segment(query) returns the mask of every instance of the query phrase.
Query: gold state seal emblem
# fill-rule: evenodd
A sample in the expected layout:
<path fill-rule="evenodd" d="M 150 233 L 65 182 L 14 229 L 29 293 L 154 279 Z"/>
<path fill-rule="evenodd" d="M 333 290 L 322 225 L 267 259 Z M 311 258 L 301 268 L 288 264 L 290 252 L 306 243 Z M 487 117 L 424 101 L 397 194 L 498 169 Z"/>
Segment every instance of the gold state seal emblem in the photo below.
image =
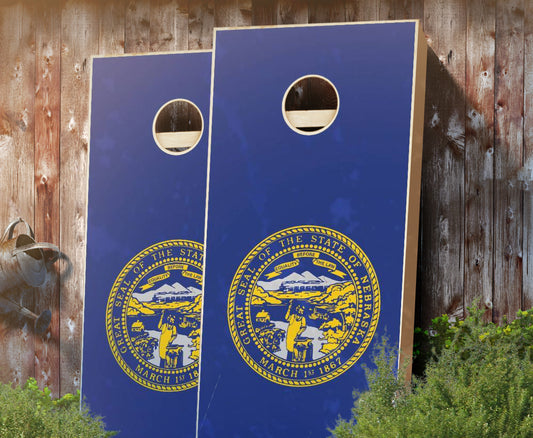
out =
<path fill-rule="evenodd" d="M 232 281 L 228 301 L 228 323 L 233 342 L 242 357 L 251 368 L 266 379 L 279 384 L 298 387 L 322 384 L 338 376 L 350 368 L 360 358 L 373 338 L 380 314 L 380 291 L 377 277 L 369 259 L 359 246 L 343 234 L 328 228 L 316 226 L 299 226 L 282 230 L 270 236 L 257 245 L 246 257 L 239 267 Z"/>
<path fill-rule="evenodd" d="M 136 382 L 147 388 L 159 391 L 169 392 L 185 390 L 197 386 L 200 333 L 203 246 L 196 242 L 185 240 L 169 240 L 151 246 L 138 254 L 128 262 L 118 276 L 112 288 L 108 299 L 106 311 L 106 328 L 108 341 L 112 352 L 117 362 L 125 373 Z"/>

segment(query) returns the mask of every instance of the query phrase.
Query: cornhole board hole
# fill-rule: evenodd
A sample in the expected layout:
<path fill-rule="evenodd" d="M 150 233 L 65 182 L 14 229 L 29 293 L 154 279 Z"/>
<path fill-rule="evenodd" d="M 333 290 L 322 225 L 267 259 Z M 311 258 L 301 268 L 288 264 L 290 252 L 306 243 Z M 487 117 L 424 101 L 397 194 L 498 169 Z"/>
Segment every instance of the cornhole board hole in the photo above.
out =
<path fill-rule="evenodd" d="M 128 437 L 164 436 L 189 437 L 194 436 L 196 415 L 203 252 L 211 52 L 202 51 L 157 55 L 95 58 L 93 62 L 85 309 L 82 384 L 82 393 L 93 412 L 103 416 L 108 427 Z"/>
<path fill-rule="evenodd" d="M 418 21 L 217 30 L 215 36 L 211 126 L 201 370 L 200 374 L 198 436 L 323 437 L 339 415 L 349 419 L 353 390 L 366 388 L 362 364 L 370 364 L 373 347 L 384 334 L 409 357 L 411 351 L 416 269 L 426 46 Z"/>

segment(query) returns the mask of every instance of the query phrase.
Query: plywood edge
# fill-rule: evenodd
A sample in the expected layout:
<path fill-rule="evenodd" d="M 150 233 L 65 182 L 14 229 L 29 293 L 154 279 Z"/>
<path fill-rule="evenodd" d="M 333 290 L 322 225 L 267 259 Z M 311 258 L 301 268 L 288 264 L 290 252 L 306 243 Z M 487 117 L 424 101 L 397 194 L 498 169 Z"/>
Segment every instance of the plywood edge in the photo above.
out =
<path fill-rule="evenodd" d="M 302 128 L 323 127 L 329 124 L 336 116 L 337 110 L 295 110 L 291 111 L 286 111 L 286 116 L 291 125 L 297 128 Z"/>
<path fill-rule="evenodd" d="M 242 26 L 226 27 L 214 27 L 214 36 L 219 31 L 249 30 L 260 29 L 272 29 L 295 28 L 315 27 L 338 26 L 368 25 L 377 24 L 389 24 L 387 25 L 403 23 L 415 23 L 419 26 L 420 20 L 418 19 L 407 19 L 403 20 L 383 20 L 369 21 L 347 22 L 323 23 L 307 23 L 297 24 L 275 25 Z M 213 51 L 214 49 L 214 43 L 213 45 Z"/>
<path fill-rule="evenodd" d="M 160 145 L 161 145 L 165 148 L 190 148 L 196 145 L 200 137 L 201 137 L 202 131 L 182 131 L 178 132 L 160 132 L 155 134 L 156 137 Z"/>
<path fill-rule="evenodd" d="M 203 278 L 202 285 L 202 302 L 200 320 L 200 337 L 199 356 L 200 358 L 198 370 L 198 376 L 196 418 L 196 432 L 195 437 L 198 438 L 199 430 L 201 426 L 199 417 L 200 407 L 200 397 L 202 361 L 203 339 L 203 330 L 205 302 L 206 279 L 205 275 L 207 264 L 207 259 L 208 255 L 207 246 L 208 220 L 209 194 L 210 180 L 211 155 L 212 141 L 213 111 L 213 102 L 215 78 L 215 66 L 216 44 L 216 31 L 213 34 L 213 47 L 211 51 L 211 73 L 209 113 L 208 136 L 207 142 L 208 142 L 206 173 L 206 188 L 204 222 L 204 240 L 203 244 L 204 252 L 202 271 Z"/>
<path fill-rule="evenodd" d="M 85 342 L 84 338 L 85 334 L 85 325 L 86 321 L 85 314 L 87 290 L 87 260 L 89 248 L 88 247 L 89 208 L 90 175 L 91 163 L 91 144 L 92 122 L 92 116 L 94 73 L 94 60 L 95 56 L 91 56 L 90 60 L 91 74 L 89 89 L 89 97 L 88 126 L 88 139 L 86 185 L 87 188 L 85 202 L 85 215 L 86 221 L 84 238 L 86 243 L 85 246 L 85 267 L 83 299 L 81 315 L 82 313 L 81 344 L 81 355 L 80 378 L 80 394 L 83 398 L 83 386 L 84 348 Z"/>
<path fill-rule="evenodd" d="M 402 298 L 399 345 L 399 369 L 405 369 L 407 380 L 411 379 L 416 289 L 419 223 L 422 161 L 425 94 L 427 50 L 425 38 L 419 21 L 417 21 L 415 33 L 411 111 L 410 142 L 406 207 L 406 217 L 404 251 L 404 267 L 402 289 Z"/>
<path fill-rule="evenodd" d="M 202 50 L 189 50 L 167 51 L 147 52 L 131 53 L 102 55 L 100 54 L 96 54 L 91 56 L 92 60 L 96 59 L 117 58 L 126 58 L 144 56 L 154 56 L 177 55 L 181 54 L 202 53 L 209 53 L 213 50 L 204 49 Z"/>

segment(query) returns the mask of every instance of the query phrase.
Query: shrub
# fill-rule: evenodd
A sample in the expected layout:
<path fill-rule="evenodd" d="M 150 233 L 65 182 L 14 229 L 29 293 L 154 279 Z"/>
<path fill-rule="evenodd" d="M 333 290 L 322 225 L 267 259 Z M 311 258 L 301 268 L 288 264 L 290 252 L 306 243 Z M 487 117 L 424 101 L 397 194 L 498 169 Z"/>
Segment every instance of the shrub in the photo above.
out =
<path fill-rule="evenodd" d="M 407 384 L 403 372 L 397 379 L 396 364 L 397 354 L 383 341 L 374 353 L 375 369 L 365 369 L 369 390 L 357 395 L 351 421 L 339 420 L 336 427 L 331 433 L 335 438 L 367 437 L 533 437 L 533 310 L 518 312 L 517 319 L 509 324 L 505 323 L 501 326 L 482 322 L 482 310 L 471 308 L 468 318 L 455 324 L 450 324 L 446 315 L 433 321 L 434 331 L 431 351 L 433 357 L 426 366 L 425 375 Z"/>
<path fill-rule="evenodd" d="M 106 432 L 104 424 L 100 418 L 91 416 L 86 406 L 82 405 L 81 410 L 79 391 L 77 395 L 67 394 L 58 399 L 52 399 L 48 388 L 40 390 L 35 379 L 31 378 L 26 382 L 23 388 L 19 387 L 14 388 L 7 384 L 0 384 L 0 438 L 60 438 L 64 437 L 89 438 L 109 437 L 116 434 L 112 432 Z"/>

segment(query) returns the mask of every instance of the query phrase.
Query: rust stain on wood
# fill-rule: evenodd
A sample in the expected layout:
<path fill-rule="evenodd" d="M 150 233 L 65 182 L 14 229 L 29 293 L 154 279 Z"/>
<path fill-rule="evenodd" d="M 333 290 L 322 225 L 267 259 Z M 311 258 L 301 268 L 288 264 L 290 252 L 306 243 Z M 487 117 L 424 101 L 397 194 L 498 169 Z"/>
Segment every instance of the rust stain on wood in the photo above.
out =
<path fill-rule="evenodd" d="M 61 68 L 61 83 L 60 186 L 61 200 L 59 209 L 61 226 L 60 239 L 60 247 L 68 258 L 61 263 L 62 271 L 72 271 L 71 277 L 63 276 L 60 281 L 61 291 L 60 314 L 61 318 L 60 331 L 60 384 L 61 392 L 73 392 L 79 388 L 72 376 L 78 374 L 81 367 L 81 344 L 85 274 L 85 242 L 88 150 L 89 134 L 89 97 L 91 68 L 89 63 L 85 68 L 72 69 Z M 65 4 L 62 14 L 62 42 L 70 50 L 60 59 L 63 66 L 82 66 L 91 54 L 98 53 L 99 15 L 99 4 L 92 2 L 77 1 Z M 74 321 L 75 332 L 66 324 L 69 318 Z"/>
<path fill-rule="evenodd" d="M 36 33 L 36 72 L 35 95 L 35 231 L 38 240 L 59 244 L 60 225 L 59 210 L 60 195 L 59 190 L 60 163 L 59 159 L 60 121 L 60 55 L 61 11 L 57 3 L 53 3 L 46 7 L 42 5 L 35 9 Z M 48 386 L 54 396 L 60 396 L 59 351 L 60 325 L 60 297 L 58 276 L 54 266 L 45 284 L 36 291 L 35 310 L 36 315 L 47 309 L 52 312 L 52 320 L 49 330 L 44 335 L 35 337 L 35 376 L 40 386 Z"/>

